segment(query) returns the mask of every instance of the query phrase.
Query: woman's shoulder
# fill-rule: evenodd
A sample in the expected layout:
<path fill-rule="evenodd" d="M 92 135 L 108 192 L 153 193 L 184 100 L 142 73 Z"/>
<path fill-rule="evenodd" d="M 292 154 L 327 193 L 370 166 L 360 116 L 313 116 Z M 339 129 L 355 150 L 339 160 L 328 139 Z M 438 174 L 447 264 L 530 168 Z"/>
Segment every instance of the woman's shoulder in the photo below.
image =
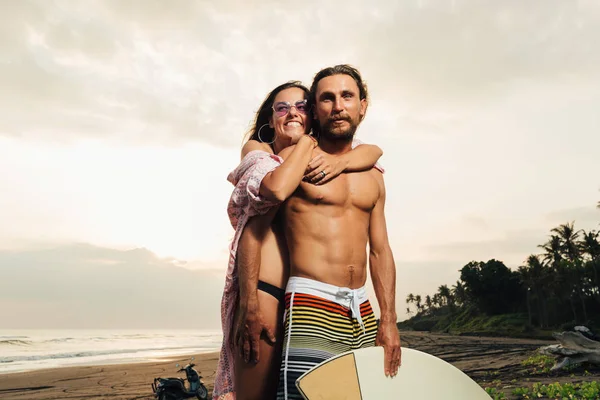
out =
<path fill-rule="evenodd" d="M 254 140 L 249 140 L 243 147 L 242 149 L 241 156 L 243 158 L 249 153 L 252 151 L 262 151 L 267 152 L 270 154 L 274 154 L 272 148 L 268 145 L 264 143 Z"/>

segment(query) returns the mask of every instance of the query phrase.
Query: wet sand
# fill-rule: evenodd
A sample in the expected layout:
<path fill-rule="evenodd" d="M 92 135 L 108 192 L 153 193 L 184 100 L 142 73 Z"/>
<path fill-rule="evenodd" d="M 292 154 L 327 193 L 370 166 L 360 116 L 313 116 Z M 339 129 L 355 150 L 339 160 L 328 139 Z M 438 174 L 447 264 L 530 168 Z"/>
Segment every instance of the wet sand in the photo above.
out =
<path fill-rule="evenodd" d="M 141 363 L 98 366 L 68 367 L 0 375 L 0 399 L 31 400 L 76 399 L 113 399 L 117 400 L 136 399 L 154 399 L 151 385 L 155 377 L 185 377 L 185 373 L 177 373 L 176 362 L 184 366 L 190 359 L 191 355 L 165 358 L 164 361 Z M 196 368 L 208 388 L 211 393 L 218 357 L 218 353 L 194 355 Z"/>
<path fill-rule="evenodd" d="M 484 387 L 494 387 L 505 392 L 508 398 L 515 387 L 531 387 L 533 383 L 576 382 L 600 379 L 600 369 L 589 370 L 590 374 L 585 377 L 582 371 L 535 374 L 532 366 L 522 367 L 521 362 L 535 353 L 536 349 L 542 346 L 557 343 L 553 341 L 507 338 L 462 336 L 421 332 L 401 332 L 402 346 L 426 352 L 448 361 L 466 373 Z M 107 398 L 116 400 L 135 399 L 153 399 L 151 384 L 156 376 L 184 376 L 176 373 L 175 363 L 185 364 L 191 356 L 179 356 L 156 362 L 100 366 L 70 367 L 0 375 L 0 398 L 24 400 L 81 399 Z M 218 353 L 196 355 L 195 364 L 211 394 L 218 357 Z"/>

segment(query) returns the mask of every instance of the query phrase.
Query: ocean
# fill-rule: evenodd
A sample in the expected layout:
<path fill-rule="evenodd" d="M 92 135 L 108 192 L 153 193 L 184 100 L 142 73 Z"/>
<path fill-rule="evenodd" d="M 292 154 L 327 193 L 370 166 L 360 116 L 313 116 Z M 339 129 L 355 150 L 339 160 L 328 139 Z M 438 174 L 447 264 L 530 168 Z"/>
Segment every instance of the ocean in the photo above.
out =
<path fill-rule="evenodd" d="M 0 374 L 66 366 L 100 365 L 147 361 L 154 361 L 160 358 L 171 356 L 219 351 L 222 341 L 222 332 L 218 330 L 12 330 L 0 329 Z"/>

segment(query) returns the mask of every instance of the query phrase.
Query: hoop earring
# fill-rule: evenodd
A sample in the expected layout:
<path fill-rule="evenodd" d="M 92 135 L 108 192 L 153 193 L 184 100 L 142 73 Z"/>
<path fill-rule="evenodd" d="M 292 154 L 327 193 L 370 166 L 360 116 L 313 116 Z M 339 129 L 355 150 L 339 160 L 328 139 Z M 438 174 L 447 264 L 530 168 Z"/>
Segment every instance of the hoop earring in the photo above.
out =
<path fill-rule="evenodd" d="M 275 134 L 272 141 L 271 142 L 267 142 L 263 141 L 260 134 L 261 134 L 262 129 L 266 126 L 268 126 L 268 124 L 265 124 L 260 127 L 257 135 L 260 141 L 261 142 L 269 145 L 273 143 L 274 143 L 275 139 Z"/>

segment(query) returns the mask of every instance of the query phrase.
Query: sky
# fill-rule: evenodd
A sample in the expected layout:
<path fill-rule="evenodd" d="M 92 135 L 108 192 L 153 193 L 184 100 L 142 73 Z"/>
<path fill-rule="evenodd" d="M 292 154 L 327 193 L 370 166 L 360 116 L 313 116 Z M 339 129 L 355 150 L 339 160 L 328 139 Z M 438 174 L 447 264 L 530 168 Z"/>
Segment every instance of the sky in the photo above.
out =
<path fill-rule="evenodd" d="M 244 137 L 261 102 L 272 87 L 296 78 L 309 86 L 317 70 L 344 62 L 358 67 L 368 85 L 371 103 L 356 137 L 382 147 L 387 191 L 386 218 L 397 270 L 397 310 L 400 321 L 405 318 L 406 294 L 433 294 L 439 285 L 456 283 L 460 268 L 472 260 L 498 259 L 516 269 L 559 224 L 574 221 L 576 228 L 597 229 L 600 222 L 600 122 L 600 5 L 594 1 L 345 1 L 288 3 L 265 1 L 44 1 L 0 2 L 0 277 L 0 327 L 163 327 L 150 310 L 159 306 L 170 310 L 172 327 L 218 328 L 220 299 L 232 231 L 225 208 L 233 187 L 225 177 L 237 165 Z M 197 303 L 199 318 L 190 317 L 182 301 Z"/>

